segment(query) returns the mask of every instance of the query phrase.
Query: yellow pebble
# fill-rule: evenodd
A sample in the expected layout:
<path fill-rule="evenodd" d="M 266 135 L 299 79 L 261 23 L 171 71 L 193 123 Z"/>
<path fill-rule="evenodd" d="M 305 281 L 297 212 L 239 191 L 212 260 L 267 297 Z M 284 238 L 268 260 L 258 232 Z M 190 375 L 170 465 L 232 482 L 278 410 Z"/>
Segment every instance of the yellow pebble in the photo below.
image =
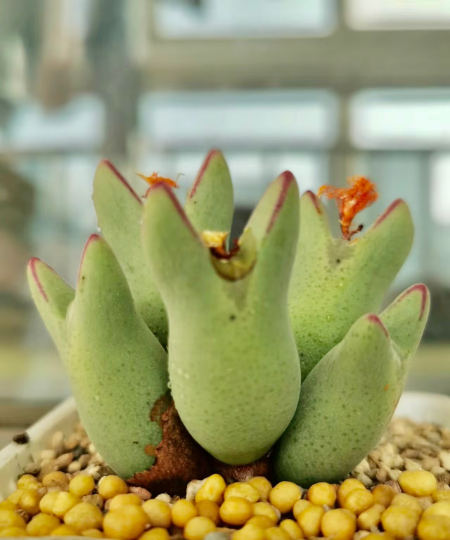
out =
<path fill-rule="evenodd" d="M 131 493 L 125 494 L 120 494 L 111 499 L 109 505 L 109 511 L 112 511 L 122 506 L 128 505 L 132 505 L 141 506 L 143 501 L 138 495 Z"/>
<path fill-rule="evenodd" d="M 376 527 L 380 522 L 382 512 L 387 508 L 380 504 L 375 504 L 365 511 L 361 513 L 358 517 L 357 522 L 359 529 L 366 530 L 370 531 L 372 527 Z"/>
<path fill-rule="evenodd" d="M 206 517 L 201 516 L 197 516 L 190 520 L 185 527 L 183 536 L 187 540 L 202 540 L 207 534 L 216 530 L 216 526 L 213 521 Z"/>
<path fill-rule="evenodd" d="M 415 471 L 404 471 L 399 477 L 398 481 L 403 491 L 408 494 L 417 497 L 423 497 L 431 495 L 437 488 L 437 479 L 431 472 L 423 470 L 417 470 Z"/>
<path fill-rule="evenodd" d="M 254 516 L 250 518 L 247 522 L 247 524 L 252 524 L 257 526 L 263 529 L 265 529 L 276 526 L 276 522 L 264 515 L 257 515 L 259 516 Z"/>
<path fill-rule="evenodd" d="M 106 514 L 103 521 L 103 527 L 106 538 L 111 538 L 125 540 L 132 540 L 140 536 L 144 531 L 149 522 L 148 517 L 142 508 L 135 505 L 125 505 L 127 506 L 122 506 Z"/>
<path fill-rule="evenodd" d="M 64 517 L 65 524 L 73 527 L 80 532 L 89 529 L 100 529 L 103 521 L 103 514 L 98 507 L 86 502 L 81 502 L 67 512 Z"/>
<path fill-rule="evenodd" d="M 450 540 L 450 518 L 443 515 L 431 515 L 433 516 L 423 517 L 420 521 L 417 528 L 417 535 L 420 540 Z"/>
<path fill-rule="evenodd" d="M 279 527 L 286 532 L 289 536 L 291 540 L 300 540 L 304 538 L 303 532 L 297 522 L 291 519 L 286 519 L 280 522 Z"/>
<path fill-rule="evenodd" d="M 36 489 L 29 489 L 24 492 L 20 498 L 18 503 L 19 507 L 26 511 L 31 517 L 39 513 L 40 509 L 40 502 L 42 497 Z"/>
<path fill-rule="evenodd" d="M 7 499 L 0 503 L 0 510 L 13 510 L 14 512 L 16 509 L 17 511 L 18 505 Z"/>
<path fill-rule="evenodd" d="M 233 540 L 265 540 L 264 529 L 254 524 L 246 524 L 244 527 L 234 532 L 231 538 Z"/>
<path fill-rule="evenodd" d="M 253 505 L 253 515 L 257 516 L 258 515 L 264 515 L 271 519 L 275 524 L 279 521 L 280 515 L 279 510 L 270 504 L 266 502 L 259 502 L 254 504 Z"/>
<path fill-rule="evenodd" d="M 308 500 L 313 504 L 320 506 L 322 505 L 326 505 L 332 508 L 335 504 L 337 495 L 335 489 L 331 484 L 325 482 L 321 482 L 311 486 L 308 490 L 307 495 Z"/>
<path fill-rule="evenodd" d="M 371 492 L 365 489 L 356 489 L 349 492 L 345 498 L 343 503 L 343 507 L 349 510 L 356 515 L 358 515 L 366 510 L 371 507 L 374 503 L 374 497 Z"/>
<path fill-rule="evenodd" d="M 355 520 L 348 513 L 341 509 L 327 511 L 323 516 L 321 522 L 321 528 L 322 534 L 326 537 L 330 537 L 334 540 L 351 540 L 356 530 Z"/>
<path fill-rule="evenodd" d="M 449 517 L 450 517 L 450 501 L 441 501 L 436 503 L 435 503 L 428 507 L 423 513 L 423 517 L 427 517 L 431 515 L 443 515 Z"/>
<path fill-rule="evenodd" d="M 92 476 L 87 474 L 82 473 L 75 476 L 70 480 L 69 487 L 69 491 L 78 497 L 82 497 L 89 494 L 94 490 L 95 486 L 95 482 Z"/>
<path fill-rule="evenodd" d="M 26 527 L 26 530 L 29 536 L 49 536 L 56 528 L 60 526 L 61 522 L 57 517 L 42 513 L 40 513 L 33 517 Z"/>
<path fill-rule="evenodd" d="M 53 514 L 60 518 L 64 517 L 68 511 L 81 502 L 80 498 L 73 494 L 69 492 L 62 491 L 58 493 L 57 491 L 58 495 L 53 504 L 52 514 Z"/>
<path fill-rule="evenodd" d="M 24 489 L 18 489 L 8 496 L 7 500 L 17 505 L 21 497 L 25 491 Z"/>
<path fill-rule="evenodd" d="M 248 481 L 252 486 L 256 488 L 259 493 L 260 499 L 262 501 L 267 501 L 269 498 L 270 492 L 272 488 L 272 484 L 270 482 L 267 478 L 259 476 L 261 477 L 254 477 Z"/>
<path fill-rule="evenodd" d="M 340 485 L 338 489 L 337 497 L 339 505 L 342 507 L 344 502 L 345 497 L 352 491 L 357 489 L 366 490 L 366 488 L 362 482 L 354 478 L 349 478 Z"/>
<path fill-rule="evenodd" d="M 265 532 L 265 539 L 268 540 L 290 540 L 290 537 L 287 531 L 278 527 L 270 527 L 272 528 L 265 529 L 264 534 Z"/>
<path fill-rule="evenodd" d="M 245 499 L 236 497 L 232 497 L 224 501 L 220 508 L 220 517 L 224 523 L 231 525 L 237 526 L 245 524 L 253 514 L 253 509 L 251 504 Z"/>
<path fill-rule="evenodd" d="M 18 527 L 25 528 L 26 524 L 23 518 L 14 511 L 5 509 L 0 511 L 0 530 L 9 527 Z"/>
<path fill-rule="evenodd" d="M 198 511 L 196 505 L 192 502 L 185 499 L 180 499 L 176 501 L 171 510 L 171 518 L 174 525 L 183 529 L 190 520 L 198 515 Z M 210 501 L 205 500 L 198 503 L 198 505 L 205 503 L 216 504 Z M 208 515 L 203 517 L 209 517 Z"/>
<path fill-rule="evenodd" d="M 165 502 L 161 500 L 155 499 L 151 499 L 144 502 L 142 508 L 147 515 L 150 521 L 150 524 L 155 527 L 169 528 L 172 522 L 171 509 L 169 505 Z"/>
<path fill-rule="evenodd" d="M 299 486 L 291 482 L 284 481 L 277 484 L 271 491 L 269 495 L 269 499 L 271 504 L 280 510 L 281 514 L 291 512 L 296 502 L 301 499 L 302 491 Z"/>
<path fill-rule="evenodd" d="M 37 489 L 41 487 L 42 485 L 35 476 L 29 474 L 25 474 L 19 478 L 17 482 L 17 488 L 26 490 L 29 489 Z"/>
<path fill-rule="evenodd" d="M 294 506 L 293 509 L 293 513 L 296 520 L 298 520 L 299 515 L 307 508 L 313 505 L 310 501 L 304 499 L 300 499 L 302 500 L 297 501 Z"/>
<path fill-rule="evenodd" d="M 60 492 L 58 491 L 53 491 L 48 493 L 47 493 L 43 496 L 41 500 L 40 499 L 39 507 L 41 511 L 48 514 L 52 514 L 53 512 L 53 507 L 56 500 L 57 499 Z"/>
<path fill-rule="evenodd" d="M 0 537 L 22 537 L 27 536 L 27 532 L 24 528 L 16 527 L 8 527 L 0 531 Z"/>
<path fill-rule="evenodd" d="M 120 494 L 126 494 L 128 491 L 128 487 L 124 480 L 117 476 L 113 475 L 108 475 L 101 479 L 98 485 L 98 493 L 105 499 L 110 499 Z"/>
<path fill-rule="evenodd" d="M 139 540 L 170 540 L 170 536 L 167 530 L 168 529 L 160 528 L 153 528 L 148 531 L 144 532 L 143 535 L 140 536 Z"/>
<path fill-rule="evenodd" d="M 223 498 L 223 494 L 226 488 L 226 484 L 224 479 L 218 474 L 214 474 L 207 478 L 204 483 L 198 491 L 195 497 L 195 501 L 198 502 L 202 500 L 211 500 L 219 504 L 221 503 Z"/>
<path fill-rule="evenodd" d="M 67 489 L 68 483 L 69 483 L 68 478 L 66 474 L 60 471 L 53 471 L 44 476 L 42 483 L 44 487 L 57 487 L 63 489 Z"/>
<path fill-rule="evenodd" d="M 422 506 L 416 498 L 412 496 L 407 494 L 402 493 L 395 495 L 391 502 L 391 506 L 402 506 L 407 507 L 415 511 L 420 515 L 423 510 Z"/>
<path fill-rule="evenodd" d="M 218 504 L 212 501 L 208 500 L 203 500 L 196 503 L 196 509 L 199 516 L 207 517 L 211 519 L 216 525 L 220 522 L 220 512 Z M 172 510 L 173 513 L 173 507 Z"/>
<path fill-rule="evenodd" d="M 383 533 L 371 533 L 366 536 L 363 537 L 363 540 L 395 540 L 393 536 L 390 534 L 386 532 L 381 532 Z"/>
<path fill-rule="evenodd" d="M 82 536 L 94 538 L 104 538 L 104 533 L 101 531 L 97 529 L 88 529 L 84 531 L 81 532 Z"/>
<path fill-rule="evenodd" d="M 325 513 L 323 507 L 311 505 L 302 511 L 297 519 L 298 523 L 300 526 L 305 536 L 305 537 L 314 536 L 318 536 L 320 531 L 321 523 L 322 518 Z"/>
<path fill-rule="evenodd" d="M 384 529 L 395 537 L 402 538 L 409 536 L 413 536 L 416 529 L 417 524 L 419 520 L 419 516 L 418 512 L 406 506 L 392 506 L 392 505 L 384 511 L 381 516 L 381 522 Z"/>
<path fill-rule="evenodd" d="M 385 484 L 381 484 L 374 487 L 371 492 L 374 497 L 375 504 L 381 504 L 387 508 L 391 503 L 395 495 L 395 490 L 390 486 Z"/>
<path fill-rule="evenodd" d="M 224 495 L 224 499 L 232 497 L 239 497 L 243 498 L 247 500 L 251 503 L 256 503 L 259 499 L 259 493 L 257 489 L 249 483 L 241 482 L 237 482 L 228 486 L 225 490 Z"/>
<path fill-rule="evenodd" d="M 450 500 L 450 490 L 445 490 L 439 489 L 434 491 L 431 495 L 433 500 L 433 502 L 448 501 Z"/>
<path fill-rule="evenodd" d="M 55 529 L 51 532 L 50 536 L 77 536 L 77 531 L 68 525 L 62 524 Z"/>

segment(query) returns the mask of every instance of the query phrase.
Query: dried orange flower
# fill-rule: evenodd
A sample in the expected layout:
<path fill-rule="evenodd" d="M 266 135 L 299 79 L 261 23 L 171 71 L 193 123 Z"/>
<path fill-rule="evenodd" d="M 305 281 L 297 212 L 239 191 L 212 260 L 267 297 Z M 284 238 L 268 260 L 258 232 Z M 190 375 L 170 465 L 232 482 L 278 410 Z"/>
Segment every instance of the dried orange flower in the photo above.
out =
<path fill-rule="evenodd" d="M 378 194 L 376 191 L 376 186 L 367 178 L 358 176 L 354 176 L 347 181 L 350 187 L 346 188 L 339 188 L 327 185 L 320 187 L 318 193 L 319 196 L 325 195 L 329 199 L 336 199 L 338 207 L 342 234 L 344 239 L 350 240 L 353 235 L 361 231 L 364 226 L 361 225 L 351 231 L 352 221 L 357 214 L 375 202 L 378 198 Z"/>
<path fill-rule="evenodd" d="M 136 172 L 137 175 L 144 180 L 151 186 L 161 182 L 164 183 L 173 188 L 178 188 L 179 186 L 177 182 L 169 178 L 159 176 L 159 173 L 156 172 L 151 174 L 150 176 L 146 176 L 142 174 Z"/>

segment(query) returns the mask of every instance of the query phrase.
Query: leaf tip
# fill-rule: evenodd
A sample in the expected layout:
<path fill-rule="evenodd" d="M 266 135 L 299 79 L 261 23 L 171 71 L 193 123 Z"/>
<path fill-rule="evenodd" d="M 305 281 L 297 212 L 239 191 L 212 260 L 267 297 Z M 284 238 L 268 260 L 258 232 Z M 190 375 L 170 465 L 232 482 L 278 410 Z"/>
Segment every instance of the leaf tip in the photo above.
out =
<path fill-rule="evenodd" d="M 188 194 L 188 198 L 191 199 L 193 198 L 198 188 L 211 161 L 217 156 L 221 156 L 223 154 L 217 149 L 211 149 L 208 153 L 200 169 Z"/>
<path fill-rule="evenodd" d="M 424 284 L 420 283 L 413 286 L 408 289 L 402 294 L 398 300 L 399 302 L 401 301 L 413 293 L 417 293 L 421 295 L 421 305 L 420 309 L 419 320 L 423 320 L 422 319 L 425 313 L 427 304 L 429 300 L 430 294 L 428 288 Z"/>
<path fill-rule="evenodd" d="M 404 200 L 399 198 L 399 199 L 394 200 L 388 207 L 382 215 L 378 217 L 374 224 L 374 228 L 378 227 L 381 223 L 387 219 L 394 211 L 397 207 L 404 205 L 406 206 L 406 204 Z"/>
<path fill-rule="evenodd" d="M 36 267 L 38 263 L 44 264 L 39 258 L 35 257 L 33 257 L 29 262 L 28 266 L 29 272 L 30 272 L 32 277 L 36 284 L 36 286 L 39 292 L 45 301 L 48 302 L 48 297 L 42 284 L 39 278 Z"/>
<path fill-rule="evenodd" d="M 375 314 L 371 313 L 366 316 L 367 320 L 375 325 L 378 325 L 382 330 L 386 337 L 390 336 L 389 335 L 387 329 L 379 317 Z"/>
<path fill-rule="evenodd" d="M 98 165 L 97 170 L 100 170 L 104 168 L 108 169 L 109 172 L 113 174 L 113 175 L 129 192 L 138 202 L 141 206 L 142 204 L 141 199 L 128 182 L 122 175 L 114 165 L 107 159 L 102 159 Z"/>
<path fill-rule="evenodd" d="M 291 186 L 296 185 L 296 181 L 294 175 L 289 171 L 285 171 L 279 175 L 276 181 L 279 183 L 279 193 L 278 198 L 276 202 L 269 222 L 267 228 L 266 233 L 269 233 L 274 225 L 283 206 L 287 196 L 289 190 Z"/>
<path fill-rule="evenodd" d="M 305 192 L 305 196 L 309 197 L 315 208 L 318 214 L 322 214 L 322 212 L 320 204 L 319 199 L 316 194 L 309 190 Z"/>

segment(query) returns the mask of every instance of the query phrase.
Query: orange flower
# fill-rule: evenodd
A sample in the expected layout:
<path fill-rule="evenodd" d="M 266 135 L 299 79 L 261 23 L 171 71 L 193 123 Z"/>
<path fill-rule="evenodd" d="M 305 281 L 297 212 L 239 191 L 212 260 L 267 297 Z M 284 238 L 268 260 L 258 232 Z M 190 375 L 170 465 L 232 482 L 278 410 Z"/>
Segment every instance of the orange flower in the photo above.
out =
<path fill-rule="evenodd" d="M 142 174 L 136 172 L 137 175 L 144 180 L 151 186 L 161 182 L 164 183 L 173 188 L 178 188 L 179 186 L 177 182 L 169 178 L 159 176 L 159 173 L 156 172 L 151 174 L 150 176 L 146 176 Z"/>
<path fill-rule="evenodd" d="M 350 240 L 353 235 L 361 231 L 364 226 L 360 225 L 351 231 L 352 222 L 357 214 L 375 202 L 378 198 L 378 194 L 376 191 L 376 186 L 367 178 L 358 176 L 354 176 L 347 181 L 350 187 L 346 188 L 339 188 L 327 185 L 320 187 L 318 193 L 319 196 L 325 195 L 329 199 L 336 199 L 338 207 L 342 234 L 344 239 Z"/>

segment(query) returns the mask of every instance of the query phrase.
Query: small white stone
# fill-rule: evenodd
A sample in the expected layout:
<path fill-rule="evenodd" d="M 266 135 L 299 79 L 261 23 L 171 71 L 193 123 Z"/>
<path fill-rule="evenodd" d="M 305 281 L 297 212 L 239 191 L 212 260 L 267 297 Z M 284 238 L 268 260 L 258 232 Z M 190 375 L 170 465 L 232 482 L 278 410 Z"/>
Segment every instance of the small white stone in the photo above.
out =
<path fill-rule="evenodd" d="M 202 485 L 204 484 L 205 480 L 192 480 L 192 481 L 188 483 L 186 493 L 186 500 L 190 501 L 194 501 L 197 493 Z"/>
<path fill-rule="evenodd" d="M 157 500 L 160 500 L 167 503 L 168 505 L 172 506 L 172 499 L 170 495 L 166 493 L 162 494 L 160 494 L 154 498 Z"/>
<path fill-rule="evenodd" d="M 388 471 L 388 474 L 391 480 L 398 480 L 398 479 L 402 473 L 402 471 L 397 469 L 392 469 Z"/>
<path fill-rule="evenodd" d="M 406 470 L 411 471 L 423 470 L 421 464 L 414 460 L 413 459 L 405 458 L 404 461 L 404 463 Z"/>
<path fill-rule="evenodd" d="M 370 466 L 368 461 L 365 457 L 354 469 L 355 473 L 366 473 L 369 469 L 370 471 Z"/>
<path fill-rule="evenodd" d="M 75 461 L 71 463 L 70 463 L 68 467 L 68 472 L 71 473 L 77 472 L 81 470 L 81 465 L 79 461 Z"/>
<path fill-rule="evenodd" d="M 443 467 L 448 471 L 450 471 L 450 452 L 441 451 L 438 456 Z"/>
<path fill-rule="evenodd" d="M 50 461 L 55 459 L 56 457 L 56 451 L 52 449 L 45 449 L 47 450 L 42 450 L 40 453 L 40 459 L 43 461 Z"/>

